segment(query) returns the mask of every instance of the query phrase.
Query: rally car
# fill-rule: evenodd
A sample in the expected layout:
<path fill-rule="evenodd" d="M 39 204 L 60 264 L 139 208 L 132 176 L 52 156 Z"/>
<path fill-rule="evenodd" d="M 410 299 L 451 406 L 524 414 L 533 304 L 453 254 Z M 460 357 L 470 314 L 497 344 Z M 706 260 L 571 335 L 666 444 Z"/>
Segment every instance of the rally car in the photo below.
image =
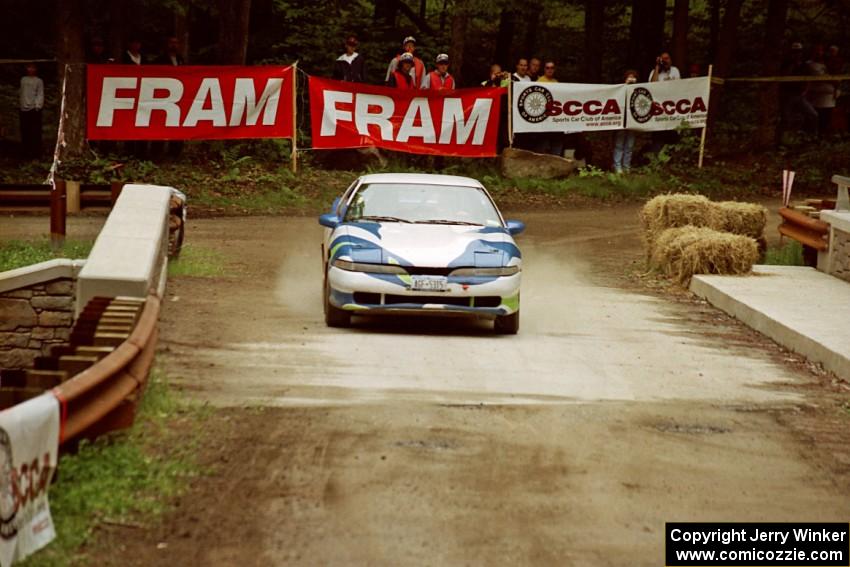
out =
<path fill-rule="evenodd" d="M 521 221 L 505 221 L 482 184 L 474 179 L 456 176 L 421 174 L 375 174 L 359 177 L 334 203 L 330 212 L 319 216 L 319 223 L 326 228 L 322 248 L 324 263 L 324 309 L 327 326 L 336 327 L 349 326 L 352 315 L 377 315 L 405 313 L 476 316 L 494 320 L 494 328 L 497 333 L 516 334 L 519 327 L 521 252 L 512 238 L 526 228 Z"/>

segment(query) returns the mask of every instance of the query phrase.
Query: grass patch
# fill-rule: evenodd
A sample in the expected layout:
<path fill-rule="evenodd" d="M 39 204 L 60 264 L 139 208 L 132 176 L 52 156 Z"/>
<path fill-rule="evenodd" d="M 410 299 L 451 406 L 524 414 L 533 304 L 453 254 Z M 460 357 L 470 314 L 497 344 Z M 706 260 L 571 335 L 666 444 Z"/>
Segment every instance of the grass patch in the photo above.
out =
<path fill-rule="evenodd" d="M 168 277 L 188 276 L 195 277 L 215 277 L 225 274 L 224 260 L 221 254 L 214 250 L 204 248 L 200 248 L 192 245 L 184 245 L 178 259 L 170 261 L 168 265 Z"/>
<path fill-rule="evenodd" d="M 67 240 L 61 248 L 53 249 L 49 240 L 44 239 L 30 241 L 12 240 L 0 244 L 0 272 L 14 269 L 58 258 L 83 259 L 87 258 L 93 245 L 92 241 L 77 241 Z"/>
<path fill-rule="evenodd" d="M 787 242 L 781 247 L 774 247 L 768 248 L 765 254 L 764 264 L 769 265 L 803 266 L 805 263 L 803 257 L 803 247 L 799 242 L 791 240 Z"/>
<path fill-rule="evenodd" d="M 57 537 L 52 543 L 23 562 L 22 567 L 66 567 L 84 564 L 80 549 L 90 541 L 99 523 L 109 522 L 135 524 L 152 522 L 169 507 L 170 500 L 184 490 L 189 478 L 199 473 L 194 461 L 196 445 L 197 435 L 179 435 L 169 425 L 182 416 L 198 419 L 204 417 L 202 409 L 177 398 L 170 388 L 164 373 L 153 370 L 134 425 L 127 431 L 102 437 L 93 442 L 81 442 L 78 452 L 61 456 L 55 484 L 50 488 L 49 498 L 52 516 L 56 526 Z"/>

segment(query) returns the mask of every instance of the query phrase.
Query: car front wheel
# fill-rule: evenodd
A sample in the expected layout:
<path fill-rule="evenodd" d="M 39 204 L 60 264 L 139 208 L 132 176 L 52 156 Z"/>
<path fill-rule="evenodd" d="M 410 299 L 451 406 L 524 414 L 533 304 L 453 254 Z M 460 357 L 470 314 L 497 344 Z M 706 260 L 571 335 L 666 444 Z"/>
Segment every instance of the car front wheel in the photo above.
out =
<path fill-rule="evenodd" d="M 326 325 L 329 327 L 346 327 L 350 326 L 351 320 L 351 313 L 333 306 L 330 302 L 330 289 L 326 278 L 324 286 L 324 312 Z"/>
<path fill-rule="evenodd" d="M 494 329 L 497 334 L 517 334 L 519 329 L 519 310 L 514 313 L 509 315 L 497 316 L 494 323 Z"/>

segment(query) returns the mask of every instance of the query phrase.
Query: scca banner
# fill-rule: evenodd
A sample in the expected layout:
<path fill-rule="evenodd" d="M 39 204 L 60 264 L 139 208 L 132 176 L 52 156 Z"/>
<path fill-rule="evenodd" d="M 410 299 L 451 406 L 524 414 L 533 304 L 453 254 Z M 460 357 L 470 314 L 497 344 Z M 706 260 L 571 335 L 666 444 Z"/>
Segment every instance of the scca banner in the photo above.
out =
<path fill-rule="evenodd" d="M 472 157 L 496 156 L 499 122 L 500 98 L 505 89 L 499 87 L 467 89 L 449 91 L 403 90 L 309 77 L 309 84 L 313 147 L 317 149 L 351 148 L 373 146 L 412 153 Z"/>
<path fill-rule="evenodd" d="M 87 133 L 90 140 L 168 140 L 258 138 L 292 138 L 294 129 L 293 107 L 294 67 L 186 66 L 88 65 L 87 70 Z"/>
<path fill-rule="evenodd" d="M 626 129 L 646 131 L 673 130 L 685 123 L 691 128 L 703 128 L 707 120 L 710 89 L 710 81 L 708 76 L 688 79 L 653 82 L 627 85 L 626 94 L 628 107 L 626 125 Z"/>
<path fill-rule="evenodd" d="M 625 85 L 611 85 L 556 83 L 539 83 L 517 82 L 512 84 L 513 112 L 512 123 L 514 133 L 543 132 L 568 132 L 609 130 L 622 128 L 625 120 L 625 109 L 623 105 L 625 94 Z"/>
<path fill-rule="evenodd" d="M 60 421 L 59 402 L 52 393 L 47 393 L 0 412 L 0 567 L 8 567 L 46 545 L 55 538 L 55 531 L 50 512 L 47 495 L 49 487 L 57 465 Z"/>

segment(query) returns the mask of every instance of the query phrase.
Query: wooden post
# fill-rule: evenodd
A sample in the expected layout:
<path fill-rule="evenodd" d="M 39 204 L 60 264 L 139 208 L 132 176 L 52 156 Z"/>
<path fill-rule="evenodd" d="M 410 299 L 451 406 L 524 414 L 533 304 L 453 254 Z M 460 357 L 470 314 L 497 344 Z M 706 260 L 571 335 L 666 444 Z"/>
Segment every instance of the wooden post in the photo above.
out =
<path fill-rule="evenodd" d="M 513 103 L 512 98 L 513 86 L 513 81 L 509 79 L 507 95 L 508 126 L 509 147 L 513 148 L 512 147 L 513 143 L 513 123 L 512 119 L 513 113 Z"/>
<path fill-rule="evenodd" d="M 291 143 L 291 165 L 293 173 L 297 173 L 297 135 L 298 131 L 297 126 L 297 76 L 298 70 L 297 66 L 298 62 L 297 61 L 293 64 L 292 93 L 292 111 L 293 129 Z"/>
<path fill-rule="evenodd" d="M 111 203 L 113 207 L 118 199 L 120 195 L 124 185 L 124 183 L 120 181 L 113 181 L 110 186 L 111 192 Z"/>
<path fill-rule="evenodd" d="M 51 191 L 50 208 L 50 222 L 51 244 L 54 250 L 64 245 L 66 233 L 66 184 L 64 180 L 55 180 L 54 185 Z"/>
<path fill-rule="evenodd" d="M 698 168 L 702 169 L 703 165 L 706 136 L 708 125 L 708 114 L 706 114 L 706 123 L 702 130 L 701 135 L 700 147 L 698 163 Z M 711 89 L 711 82 L 713 66 L 711 63 L 708 67 L 708 75 L 709 89 Z"/>

